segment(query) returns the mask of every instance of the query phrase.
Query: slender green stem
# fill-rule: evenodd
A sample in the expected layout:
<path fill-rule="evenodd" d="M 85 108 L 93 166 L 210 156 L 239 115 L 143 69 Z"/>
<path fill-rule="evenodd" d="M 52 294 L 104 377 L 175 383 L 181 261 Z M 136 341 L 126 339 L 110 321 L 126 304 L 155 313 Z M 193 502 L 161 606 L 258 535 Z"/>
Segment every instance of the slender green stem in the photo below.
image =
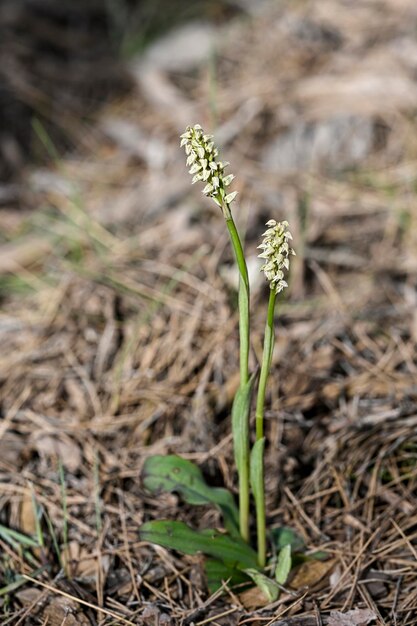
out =
<path fill-rule="evenodd" d="M 256 407 L 256 440 L 261 439 L 264 435 L 264 408 L 266 388 L 270 369 L 274 344 L 274 315 L 276 298 L 276 294 L 274 290 L 270 290 L 270 294 L 268 306 L 267 321 L 266 321 L 262 362 L 260 374 Z"/>
<path fill-rule="evenodd" d="M 264 438 L 264 409 L 266 388 L 271 364 L 274 345 L 274 317 L 276 297 L 275 290 L 271 290 L 269 300 L 267 318 L 265 330 L 263 353 L 256 406 L 256 442 Z M 257 497 L 255 500 L 256 508 L 257 529 L 258 551 L 258 561 L 261 568 L 264 568 L 266 563 L 266 523 L 265 500 L 264 473 L 264 461 L 263 457 L 257 468 L 258 473 L 259 471 L 258 480 L 259 487 Z"/>
<path fill-rule="evenodd" d="M 247 447 L 245 441 L 245 454 L 244 452 L 245 459 L 243 464 L 239 473 L 239 521 L 240 533 L 245 542 L 249 542 L 249 520 L 250 498 L 250 468 L 249 461 L 250 457 L 249 438 L 247 438 Z"/>
<path fill-rule="evenodd" d="M 247 385 L 249 378 L 249 344 L 250 336 L 249 327 L 250 323 L 249 314 L 249 300 L 250 296 L 248 272 L 241 241 L 230 211 L 228 206 L 225 212 L 226 221 L 239 271 L 239 293 L 238 297 L 239 311 L 240 360 L 240 389 L 242 390 Z M 240 529 L 241 535 L 244 540 L 248 541 L 249 537 L 249 509 L 250 501 L 249 478 L 249 455 L 250 457 L 249 436 L 244 444 L 245 447 L 243 455 L 244 460 L 239 472 L 239 497 Z M 238 433 L 233 433 L 235 442 L 238 436 Z M 249 414 L 243 416 L 247 421 L 249 418 Z M 248 426 L 246 423 L 243 427 L 248 430 Z"/>
<path fill-rule="evenodd" d="M 249 368 L 248 364 L 249 354 L 249 283 L 248 272 L 241 241 L 239 235 L 232 217 L 229 217 L 226 221 L 239 271 L 239 295 L 238 299 L 239 307 L 239 323 L 240 345 L 240 386 L 243 387 L 249 379 Z"/>
<path fill-rule="evenodd" d="M 263 488 L 259 496 L 256 508 L 257 537 L 258 547 L 258 563 L 261 569 L 264 569 L 266 564 L 266 511 L 265 500 L 264 477 L 264 465 L 262 465 L 262 480 Z"/>
<path fill-rule="evenodd" d="M 265 438 L 257 440 L 253 447 L 252 451 L 250 467 L 252 488 L 255 502 L 257 531 L 258 561 L 259 566 L 263 569 L 266 564 L 266 521 L 265 498 L 264 475 L 264 454 Z"/>

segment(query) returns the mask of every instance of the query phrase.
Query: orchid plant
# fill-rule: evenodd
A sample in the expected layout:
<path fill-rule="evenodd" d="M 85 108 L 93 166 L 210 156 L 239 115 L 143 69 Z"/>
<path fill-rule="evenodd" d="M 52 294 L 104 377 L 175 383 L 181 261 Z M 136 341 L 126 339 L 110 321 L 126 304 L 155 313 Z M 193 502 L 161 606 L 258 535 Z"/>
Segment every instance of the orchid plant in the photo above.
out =
<path fill-rule="evenodd" d="M 286 582 L 292 563 L 292 550 L 301 548 L 299 538 L 288 529 L 282 528 L 270 533 L 272 550 L 271 561 L 267 561 L 267 536 L 265 502 L 264 457 L 265 444 L 264 425 L 265 397 L 274 348 L 274 320 L 277 295 L 288 286 L 285 277 L 290 265 L 290 257 L 295 254 L 290 244 L 292 237 L 286 221 L 269 220 L 260 245 L 263 272 L 269 285 L 269 302 L 267 312 L 262 359 L 259 376 L 249 373 L 250 327 L 250 288 L 247 266 L 241 240 L 233 218 L 231 206 L 237 195 L 237 191 L 228 191 L 235 175 L 224 173 L 229 163 L 218 160 L 219 153 L 211 135 L 205 134 L 200 125 L 196 124 L 181 135 L 181 147 L 185 148 L 187 165 L 192 176 L 192 183 L 204 183 L 202 193 L 209 197 L 220 207 L 226 223 L 239 272 L 239 291 L 238 296 L 240 352 L 240 384 L 235 396 L 231 412 L 234 454 L 238 477 L 239 506 L 237 507 L 232 493 L 222 488 L 214 488 L 207 485 L 199 468 L 191 462 L 174 455 L 149 457 L 144 466 L 143 479 L 145 487 L 152 492 L 175 491 L 187 502 L 194 505 L 213 504 L 219 508 L 223 517 L 225 531 L 211 530 L 195 531 L 182 522 L 161 520 L 145 522 L 140 529 L 140 536 L 144 540 L 190 554 L 201 552 L 206 555 L 205 566 L 209 588 L 212 592 L 226 582 L 232 585 L 253 580 L 261 589 L 267 601 L 273 601 L 278 597 L 281 585 Z M 257 546 L 257 553 L 250 543 L 251 491 L 255 506 Z M 252 396 L 257 382 L 254 438 L 250 430 L 250 416 Z"/>

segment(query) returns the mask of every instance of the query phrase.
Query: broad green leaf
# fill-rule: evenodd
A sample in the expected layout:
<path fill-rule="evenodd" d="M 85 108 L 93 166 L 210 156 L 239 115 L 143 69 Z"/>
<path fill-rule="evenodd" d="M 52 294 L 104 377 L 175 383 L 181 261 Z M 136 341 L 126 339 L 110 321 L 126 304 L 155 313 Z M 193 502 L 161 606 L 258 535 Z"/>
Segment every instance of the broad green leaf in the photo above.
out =
<path fill-rule="evenodd" d="M 295 531 L 288 527 L 278 527 L 271 529 L 270 533 L 272 541 L 275 547 L 278 551 L 287 545 L 290 545 L 293 552 L 301 551 L 305 549 L 305 542 Z"/>
<path fill-rule="evenodd" d="M 191 555 L 201 552 L 221 561 L 229 566 L 240 569 L 251 568 L 256 568 L 257 560 L 257 554 L 243 540 L 223 534 L 211 529 L 200 531 L 195 531 L 182 522 L 176 521 L 151 521 L 143 524 L 138 531 L 141 540 L 153 543 Z"/>
<path fill-rule="evenodd" d="M 275 602 L 278 598 L 280 591 L 278 584 L 274 581 L 255 569 L 244 569 L 245 573 L 250 576 L 257 586 L 261 591 L 269 602 Z"/>
<path fill-rule="evenodd" d="M 252 386 L 254 378 L 252 378 L 242 387 L 237 390 L 232 407 L 232 428 L 234 449 L 235 461 L 239 475 L 243 475 L 248 471 L 249 457 L 249 416 Z"/>
<path fill-rule="evenodd" d="M 239 515 L 233 496 L 230 492 L 222 488 L 214 488 L 207 485 L 200 469 L 194 463 L 175 455 L 162 456 L 158 455 L 145 460 L 143 474 L 143 483 L 148 490 L 154 492 L 163 491 L 178 492 L 186 502 L 193 505 L 214 504 L 218 506 L 222 512 L 226 529 L 233 535 L 238 535 Z"/>
<path fill-rule="evenodd" d="M 261 438 L 255 442 L 252 449 L 250 459 L 250 480 L 257 511 L 264 508 L 264 454 L 265 438 Z"/>
<path fill-rule="evenodd" d="M 277 563 L 275 570 L 275 581 L 283 586 L 286 582 L 292 566 L 291 546 L 292 545 L 288 544 L 283 547 L 279 553 Z"/>
<path fill-rule="evenodd" d="M 229 588 L 239 585 L 248 581 L 248 577 L 240 570 L 226 565 L 218 560 L 214 559 L 206 559 L 204 566 L 208 588 L 210 593 L 214 593 L 221 588 L 223 583 L 226 582 Z"/>

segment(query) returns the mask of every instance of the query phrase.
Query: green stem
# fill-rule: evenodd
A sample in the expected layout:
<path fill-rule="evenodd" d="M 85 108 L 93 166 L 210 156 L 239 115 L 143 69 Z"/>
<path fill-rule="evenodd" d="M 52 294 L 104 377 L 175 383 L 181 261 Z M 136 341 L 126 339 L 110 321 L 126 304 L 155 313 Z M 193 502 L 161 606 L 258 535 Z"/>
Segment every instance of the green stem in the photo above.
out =
<path fill-rule="evenodd" d="M 248 272 L 241 241 L 228 205 L 225 212 L 226 221 L 239 271 L 239 291 L 238 295 L 239 317 L 240 355 L 240 387 L 241 391 L 247 384 L 249 379 L 249 343 L 250 337 L 249 326 L 250 322 L 249 315 L 249 300 L 250 296 Z M 248 437 L 245 443 L 245 447 L 243 455 L 244 461 L 239 472 L 239 498 L 240 532 L 242 537 L 245 541 L 249 541 L 249 509 L 250 501 L 249 478 L 249 462 L 250 450 Z M 233 433 L 234 441 L 238 438 L 238 433 Z M 248 429 L 248 424 L 243 424 L 242 428 Z M 247 421 L 249 416 L 243 416 Z"/>
<path fill-rule="evenodd" d="M 264 435 L 264 409 L 266 388 L 270 369 L 274 344 L 274 315 L 276 298 L 276 294 L 274 290 L 270 290 L 270 294 L 268 306 L 267 320 L 265 330 L 263 353 L 256 406 L 256 440 L 261 439 Z"/>
<path fill-rule="evenodd" d="M 248 364 L 249 356 L 249 283 L 248 272 L 241 241 L 239 235 L 232 217 L 229 217 L 226 221 L 239 271 L 239 293 L 238 297 L 239 313 L 240 354 L 240 386 L 243 387 L 249 379 L 249 368 Z"/>
<path fill-rule="evenodd" d="M 251 484 L 255 502 L 257 530 L 258 558 L 258 564 L 262 570 L 266 564 L 266 523 L 265 500 L 264 473 L 264 455 L 265 437 L 256 441 L 252 449 L 250 464 Z"/>
<path fill-rule="evenodd" d="M 249 445 L 249 441 L 248 443 L 247 452 L 245 456 L 247 456 L 247 463 L 244 464 L 239 475 L 239 525 L 241 537 L 244 541 L 249 542 L 249 515 L 250 503 L 249 474 L 250 470 L 249 463 L 250 454 Z"/>
<path fill-rule="evenodd" d="M 265 330 L 263 353 L 256 406 L 256 442 L 264 438 L 264 409 L 266 389 L 271 364 L 274 345 L 274 317 L 276 297 L 275 290 L 271 290 L 269 300 L 267 318 Z M 257 535 L 258 545 L 258 560 L 260 568 L 264 568 L 266 563 L 266 523 L 265 500 L 264 469 L 264 459 L 262 458 L 257 471 L 259 472 L 258 481 L 259 487 L 256 502 Z"/>

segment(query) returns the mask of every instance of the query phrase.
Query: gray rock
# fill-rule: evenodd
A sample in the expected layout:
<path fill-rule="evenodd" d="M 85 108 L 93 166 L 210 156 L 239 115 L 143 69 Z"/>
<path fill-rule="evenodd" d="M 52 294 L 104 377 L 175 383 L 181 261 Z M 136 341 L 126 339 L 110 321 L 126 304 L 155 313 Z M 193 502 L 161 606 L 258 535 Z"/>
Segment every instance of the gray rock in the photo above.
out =
<path fill-rule="evenodd" d="M 215 45 L 219 39 L 220 35 L 219 29 L 217 29 L 209 23 L 196 21 L 175 29 L 166 35 L 156 40 L 147 50 L 144 56 L 137 60 L 132 62 L 134 66 L 138 61 L 141 65 L 145 64 L 159 70 L 170 71 L 188 71 L 193 69 L 209 59 Z"/>

